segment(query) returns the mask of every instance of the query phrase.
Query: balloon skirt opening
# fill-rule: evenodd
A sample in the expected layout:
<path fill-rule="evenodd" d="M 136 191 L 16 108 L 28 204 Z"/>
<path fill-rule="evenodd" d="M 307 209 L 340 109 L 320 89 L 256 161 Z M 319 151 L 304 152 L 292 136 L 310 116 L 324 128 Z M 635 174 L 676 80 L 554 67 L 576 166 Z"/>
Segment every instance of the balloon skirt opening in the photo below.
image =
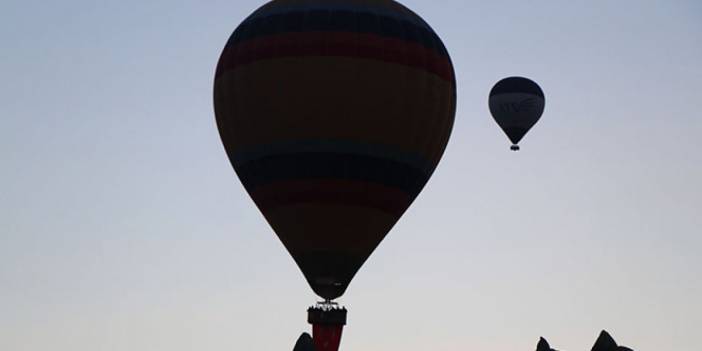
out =
<path fill-rule="evenodd" d="M 346 323 L 346 309 L 334 309 L 310 308 L 308 311 L 308 321 L 313 327 L 313 339 L 316 351 L 338 351 L 340 344 L 343 328 Z"/>

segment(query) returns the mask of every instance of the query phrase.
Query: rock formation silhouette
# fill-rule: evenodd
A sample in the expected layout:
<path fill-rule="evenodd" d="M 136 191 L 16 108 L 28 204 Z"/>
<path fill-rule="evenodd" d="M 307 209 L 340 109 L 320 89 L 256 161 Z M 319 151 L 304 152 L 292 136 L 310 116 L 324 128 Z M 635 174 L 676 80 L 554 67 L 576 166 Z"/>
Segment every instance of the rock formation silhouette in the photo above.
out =
<path fill-rule="evenodd" d="M 538 343 L 536 351 L 558 351 L 556 350 L 551 348 L 549 344 L 545 338 L 541 337 Z"/>
<path fill-rule="evenodd" d="M 613 338 L 607 331 L 603 330 L 600 334 L 594 345 L 590 351 L 635 351 L 630 348 L 618 345 Z M 545 338 L 541 337 L 537 345 L 536 351 L 559 351 L 551 348 L 551 347 Z"/>
<path fill-rule="evenodd" d="M 304 331 L 298 339 L 293 349 L 293 351 L 315 351 L 314 343 L 312 337 L 307 333 L 305 332 Z"/>
<path fill-rule="evenodd" d="M 592 348 L 592 351 L 633 351 L 632 349 L 622 346 L 618 346 L 613 338 L 607 331 L 603 330 L 600 334 L 598 338 Z"/>

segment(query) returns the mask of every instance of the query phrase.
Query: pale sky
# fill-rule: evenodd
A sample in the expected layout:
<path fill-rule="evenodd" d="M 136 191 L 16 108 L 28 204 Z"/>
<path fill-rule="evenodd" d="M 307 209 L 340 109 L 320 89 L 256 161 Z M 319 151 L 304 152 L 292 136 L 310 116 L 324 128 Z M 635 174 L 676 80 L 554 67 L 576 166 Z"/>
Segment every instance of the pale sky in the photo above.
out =
<path fill-rule="evenodd" d="M 702 158 L 697 137 L 702 134 L 702 2 L 696 0 L 470 1 L 409 0 L 402 2 L 423 17 L 443 39 L 454 61 L 458 82 L 458 109 L 453 133 L 442 162 L 422 194 L 362 268 L 341 300 L 350 310 L 340 350 L 357 351 L 473 350 L 477 351 L 534 350 L 540 335 L 560 350 L 589 350 L 601 328 L 608 329 L 619 342 L 638 350 L 702 350 L 702 234 Z M 307 331 L 306 308 L 317 300 L 295 264 L 247 195 L 228 162 L 217 133 L 212 106 L 213 69 L 228 37 L 242 20 L 264 2 L 251 0 L 209 1 L 68 1 L 6 0 L 0 4 L 0 234 L 0 351 L 89 351 L 290 350 L 301 331 Z M 488 114 L 487 95 L 494 82 L 511 74 L 529 77 L 540 84 L 546 95 L 546 110 L 539 124 L 523 139 L 521 153 L 509 152 L 509 142 Z"/>

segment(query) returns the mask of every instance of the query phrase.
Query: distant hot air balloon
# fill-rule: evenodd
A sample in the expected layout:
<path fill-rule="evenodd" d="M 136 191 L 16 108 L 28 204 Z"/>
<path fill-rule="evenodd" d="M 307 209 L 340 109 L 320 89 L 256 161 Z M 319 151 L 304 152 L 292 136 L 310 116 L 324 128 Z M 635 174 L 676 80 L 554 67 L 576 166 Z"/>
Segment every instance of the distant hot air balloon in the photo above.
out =
<path fill-rule="evenodd" d="M 493 87 L 489 95 L 489 108 L 495 120 L 507 135 L 513 144 L 511 149 L 515 151 L 519 151 L 519 146 L 517 145 L 524 136 L 537 122 L 540 118 L 544 110 L 545 104 L 545 98 L 542 90 L 537 84 L 529 79 L 521 77 L 510 77 L 501 80 Z"/>
<path fill-rule="evenodd" d="M 215 115 L 221 138 L 232 165 L 248 193 L 298 265 L 315 293 L 329 302 L 343 294 L 357 271 L 418 195 L 435 169 L 447 144 L 454 120 L 456 101 L 456 88 L 453 68 L 447 51 L 437 35 L 420 17 L 399 3 L 389 0 L 274 0 L 259 8 L 236 29 L 224 48 L 216 70 L 214 88 Z M 327 306 L 319 316 L 313 308 L 308 317 L 314 325 L 319 318 L 341 325 L 347 315 Z"/>

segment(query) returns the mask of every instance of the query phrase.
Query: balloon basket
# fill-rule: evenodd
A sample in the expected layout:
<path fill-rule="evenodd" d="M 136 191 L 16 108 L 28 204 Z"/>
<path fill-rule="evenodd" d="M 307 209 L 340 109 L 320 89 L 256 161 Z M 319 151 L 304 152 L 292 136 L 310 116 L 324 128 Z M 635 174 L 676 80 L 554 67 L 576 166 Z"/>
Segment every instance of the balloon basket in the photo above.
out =
<path fill-rule="evenodd" d="M 308 323 L 312 324 L 313 328 L 313 339 L 316 351 L 338 351 L 341 339 L 343 328 L 346 323 L 347 311 L 344 307 L 339 307 L 338 304 L 326 300 L 325 302 L 319 303 L 315 306 L 308 309 Z"/>
<path fill-rule="evenodd" d="M 515 151 L 519 151 L 520 149 L 521 148 L 517 145 L 512 145 L 510 148 L 510 150 Z"/>

